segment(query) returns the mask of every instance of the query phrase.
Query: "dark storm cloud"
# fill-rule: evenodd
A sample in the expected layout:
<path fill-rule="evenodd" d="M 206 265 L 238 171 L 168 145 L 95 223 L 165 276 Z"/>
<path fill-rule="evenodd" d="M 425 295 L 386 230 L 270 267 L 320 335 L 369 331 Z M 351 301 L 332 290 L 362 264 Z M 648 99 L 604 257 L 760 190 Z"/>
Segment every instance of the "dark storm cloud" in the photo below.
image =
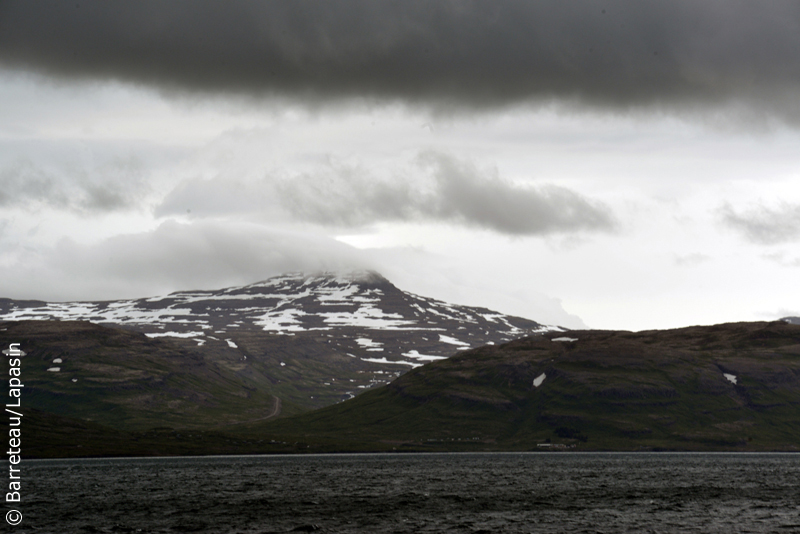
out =
<path fill-rule="evenodd" d="M 753 112 L 787 120 L 800 120 L 797 97 L 800 86 L 800 2 L 785 0 L 762 2 L 740 0 L 604 1 L 566 2 L 562 0 L 538 1 L 318 0 L 237 1 L 219 0 L 110 2 L 78 0 L 73 2 L 6 0 L 0 3 L 0 62 L 11 67 L 35 70 L 56 76 L 114 78 L 180 90 L 223 91 L 261 96 L 274 94 L 311 100 L 353 96 L 459 107 L 489 107 L 530 100 L 545 101 L 555 99 L 608 108 L 702 106 L 711 103 L 739 103 L 745 114 Z"/>
<path fill-rule="evenodd" d="M 398 171 L 390 178 L 377 176 L 358 166 L 333 163 L 311 172 L 291 177 L 277 178 L 269 176 L 257 183 L 231 183 L 223 178 L 188 180 L 172 190 L 155 210 L 155 215 L 161 217 L 188 212 L 196 216 L 254 213 L 280 218 L 284 213 L 296 220 L 338 227 L 359 227 L 381 222 L 441 222 L 486 229 L 509 235 L 541 235 L 585 231 L 612 231 L 616 224 L 609 209 L 570 190 L 552 185 L 535 187 L 517 185 L 499 177 L 496 169 L 480 169 L 473 164 L 430 150 L 420 155 L 408 170 Z"/>
<path fill-rule="evenodd" d="M 761 205 L 744 211 L 737 211 L 727 204 L 719 211 L 724 224 L 736 231 L 753 243 L 766 245 L 784 243 L 800 240 L 800 205 L 793 205 L 784 203 L 778 207 L 774 208 Z"/>

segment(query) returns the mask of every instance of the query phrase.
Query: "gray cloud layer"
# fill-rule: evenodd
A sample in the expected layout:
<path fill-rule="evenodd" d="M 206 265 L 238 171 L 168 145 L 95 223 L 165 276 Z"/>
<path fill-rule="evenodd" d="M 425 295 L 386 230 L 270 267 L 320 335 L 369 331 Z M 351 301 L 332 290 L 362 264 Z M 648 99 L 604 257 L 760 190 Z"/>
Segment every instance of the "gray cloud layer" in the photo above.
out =
<path fill-rule="evenodd" d="M 426 152 L 420 156 L 411 169 L 390 179 L 377 177 L 358 167 L 332 164 L 316 172 L 283 179 L 268 177 L 258 184 L 235 184 L 221 178 L 185 182 L 172 191 L 154 213 L 159 217 L 190 211 L 199 216 L 260 212 L 265 215 L 286 213 L 296 220 L 312 222 L 328 226 L 355 227 L 390 221 L 425 222 L 433 221 L 482 228 L 510 235 L 545 235 L 568 232 L 613 230 L 615 222 L 611 212 L 603 205 L 586 199 L 574 191 L 556 186 L 522 187 L 501 179 L 495 170 L 481 170 L 473 165 L 436 152 Z"/>
<path fill-rule="evenodd" d="M 580 319 L 565 312 L 559 301 L 511 283 L 499 284 L 500 292 L 487 290 L 498 281 L 492 278 L 486 292 L 469 293 L 448 275 L 451 263 L 415 248 L 359 250 L 330 238 L 305 233 L 268 229 L 256 224 L 225 221 L 198 221 L 188 224 L 167 221 L 154 230 L 135 234 L 120 235 L 89 245 L 80 244 L 65 238 L 55 246 L 33 250 L 17 244 L 15 253 L 0 265 L 0 295 L 10 298 L 58 301 L 133 298 L 164 294 L 177 290 L 212 289 L 252 283 L 276 275 L 293 271 L 315 272 L 372 269 L 380 271 L 401 288 L 452 302 L 485 306 L 546 322 L 578 328 L 586 328 Z M 4 242 L 4 251 L 14 250 L 14 245 Z"/>
<path fill-rule="evenodd" d="M 429 153 L 422 156 L 423 163 L 432 167 L 436 187 L 431 201 L 423 202 L 420 210 L 424 215 L 486 228 L 509 234 L 545 234 L 585 230 L 594 231 L 608 231 L 614 227 L 614 221 L 609 211 L 601 205 L 589 201 L 571 190 L 554 186 L 547 186 L 536 189 L 517 187 L 499 178 L 495 172 L 486 177 L 475 167 L 437 153 Z"/>
<path fill-rule="evenodd" d="M 793 205 L 785 203 L 776 208 L 772 208 L 762 205 L 740 212 L 727 205 L 721 209 L 720 213 L 723 223 L 741 234 L 747 239 L 754 243 L 767 245 L 791 242 L 800 240 L 800 205 Z"/>
<path fill-rule="evenodd" d="M 71 167 L 63 168 L 55 166 L 40 165 L 26 160 L 22 160 L 0 167 L 0 207 L 23 206 L 34 209 L 44 207 L 67 210 L 80 213 L 106 212 L 137 208 L 148 186 L 143 182 L 141 164 L 134 158 L 116 160 L 87 169 Z"/>
<path fill-rule="evenodd" d="M 101 0 L 57 1 L 4 0 L 0 5 L 0 64 L 61 76 L 113 78 L 158 85 L 165 88 L 323 99 L 351 96 L 427 103 L 447 106 L 488 107 L 530 100 L 560 99 L 608 108 L 697 106 L 736 102 L 749 112 L 787 120 L 800 120 L 797 98 L 800 86 L 800 3 L 792 0 L 751 1 L 745 0 L 682 0 L 642 2 L 618 0 L 567 2 L 560 0 L 538 1 L 318 0 L 221 0 L 106 2 Z"/>
<path fill-rule="evenodd" d="M 167 221 L 153 231 L 113 237 L 92 245 L 81 245 L 69 239 L 62 239 L 55 248 L 36 251 L 22 251 L 17 263 L 0 265 L 0 274 L 5 288 L 3 297 L 60 300 L 83 300 L 138 297 L 169 292 L 178 289 L 216 288 L 250 283 L 289 271 L 336 271 L 360 268 L 376 268 L 351 247 L 328 238 L 300 233 L 270 230 L 253 224 L 212 221 L 201 221 L 186 225 Z"/>

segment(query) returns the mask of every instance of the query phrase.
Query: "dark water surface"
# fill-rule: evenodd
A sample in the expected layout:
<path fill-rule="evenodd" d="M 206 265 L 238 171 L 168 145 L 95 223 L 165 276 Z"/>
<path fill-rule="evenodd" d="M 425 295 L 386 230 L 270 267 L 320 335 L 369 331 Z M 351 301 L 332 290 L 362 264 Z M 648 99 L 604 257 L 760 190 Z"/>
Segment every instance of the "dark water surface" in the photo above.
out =
<path fill-rule="evenodd" d="M 339 455 L 27 461 L 23 462 L 22 525 L 8 532 L 47 533 L 136 532 L 154 533 L 195 532 L 210 533 L 330 532 L 334 533 L 523 532 L 593 533 L 597 532 L 800 533 L 800 455 L 785 454 L 559 453 L 471 454 Z"/>

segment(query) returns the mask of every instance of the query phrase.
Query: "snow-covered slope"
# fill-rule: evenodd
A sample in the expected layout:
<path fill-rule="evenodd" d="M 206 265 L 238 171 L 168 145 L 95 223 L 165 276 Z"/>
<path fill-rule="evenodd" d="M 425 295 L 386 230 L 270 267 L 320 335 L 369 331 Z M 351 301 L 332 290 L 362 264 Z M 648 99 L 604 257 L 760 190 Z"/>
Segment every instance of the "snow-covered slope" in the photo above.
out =
<path fill-rule="evenodd" d="M 52 303 L 0 299 L 0 320 L 46 319 L 55 320 L 86 320 L 100 324 L 121 326 L 143 332 L 148 336 L 190 340 L 199 347 L 225 343 L 232 350 L 238 349 L 236 338 L 245 332 L 260 331 L 278 336 L 309 337 L 329 343 L 331 352 L 403 371 L 453 354 L 460 350 L 487 344 L 503 342 L 536 332 L 554 329 L 529 320 L 505 315 L 482 308 L 454 305 L 401 291 L 375 272 L 363 271 L 344 274 L 288 274 L 245 286 L 211 291 L 182 291 L 159 297 L 115 301 Z"/>

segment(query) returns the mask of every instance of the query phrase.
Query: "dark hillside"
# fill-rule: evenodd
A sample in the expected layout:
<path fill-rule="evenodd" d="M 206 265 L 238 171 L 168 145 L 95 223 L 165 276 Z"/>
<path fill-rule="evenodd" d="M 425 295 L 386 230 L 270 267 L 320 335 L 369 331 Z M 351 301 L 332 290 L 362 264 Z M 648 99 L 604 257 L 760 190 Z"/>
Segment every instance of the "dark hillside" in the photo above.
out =
<path fill-rule="evenodd" d="M 262 418 L 270 414 L 276 402 L 275 397 L 231 369 L 224 360 L 216 360 L 168 341 L 148 338 L 144 334 L 77 321 L 19 321 L 0 323 L 0 345 L 6 348 L 12 343 L 19 343 L 26 353 L 20 365 L 24 386 L 21 401 L 23 411 L 33 409 L 56 416 L 66 416 L 121 430 L 142 430 L 155 427 L 204 428 L 234 421 Z"/>
<path fill-rule="evenodd" d="M 373 388 L 350 400 L 312 412 L 277 419 L 275 398 L 256 382 L 257 376 L 236 371 L 225 359 L 212 359 L 177 344 L 128 331 L 77 322 L 21 322 L 0 324 L 0 342 L 22 342 L 29 350 L 23 361 L 23 428 L 28 456 L 76 456 L 367 451 L 570 450 L 677 450 L 800 451 L 800 326 L 785 322 L 729 324 L 647 332 L 595 331 L 548 332 L 497 346 L 484 346 L 413 369 L 386 386 Z"/>
<path fill-rule="evenodd" d="M 800 326 L 781 322 L 765 323 L 741 323 L 636 333 L 612 331 L 574 331 L 533 336 L 499 346 L 486 346 L 413 370 L 387 386 L 341 404 L 264 426 L 264 433 L 291 435 L 307 441 L 323 440 L 346 447 L 348 443 L 368 441 L 412 449 L 542 449 L 560 447 L 600 450 L 670 449 L 675 450 L 800 450 Z"/>

